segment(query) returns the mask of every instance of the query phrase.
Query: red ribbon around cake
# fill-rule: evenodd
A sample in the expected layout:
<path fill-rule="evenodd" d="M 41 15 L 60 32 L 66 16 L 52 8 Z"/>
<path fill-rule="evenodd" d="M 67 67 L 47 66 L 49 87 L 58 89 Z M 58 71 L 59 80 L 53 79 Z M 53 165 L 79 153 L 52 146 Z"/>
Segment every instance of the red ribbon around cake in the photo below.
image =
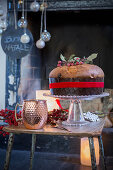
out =
<path fill-rule="evenodd" d="M 55 88 L 103 88 L 104 86 L 104 82 L 60 82 L 56 83 L 50 83 L 49 86 L 50 89 Z"/>

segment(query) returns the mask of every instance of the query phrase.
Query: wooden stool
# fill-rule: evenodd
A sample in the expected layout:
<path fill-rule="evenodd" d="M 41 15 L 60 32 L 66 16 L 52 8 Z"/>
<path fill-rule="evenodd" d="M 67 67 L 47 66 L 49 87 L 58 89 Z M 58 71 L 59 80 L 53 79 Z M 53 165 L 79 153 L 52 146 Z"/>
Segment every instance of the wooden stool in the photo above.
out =
<path fill-rule="evenodd" d="M 94 144 L 93 137 L 97 137 L 99 142 L 99 148 L 101 159 L 102 170 L 106 170 L 106 167 L 104 155 L 104 150 L 103 146 L 102 137 L 101 135 L 104 124 L 104 122 L 106 121 L 102 120 L 98 122 L 94 122 L 84 125 L 85 126 L 75 127 L 77 126 L 73 127 L 70 126 L 69 128 L 71 128 L 71 132 L 67 131 L 68 130 L 63 130 L 56 128 L 51 127 L 50 125 L 46 125 L 43 129 L 36 130 L 32 130 L 26 129 L 23 125 L 17 126 L 8 126 L 4 127 L 4 131 L 11 133 L 9 134 L 9 138 L 8 143 L 6 154 L 6 158 L 4 166 L 4 170 L 8 170 L 10 161 L 10 157 L 12 149 L 14 138 L 14 134 L 26 133 L 27 134 L 32 134 L 32 141 L 30 157 L 30 166 L 29 170 L 32 170 L 33 165 L 33 161 L 35 149 L 36 139 L 36 135 L 42 134 L 45 135 L 64 135 L 73 136 L 77 136 L 82 138 L 83 137 L 88 137 L 89 141 L 90 151 L 91 156 L 92 170 L 97 170 L 95 154 Z"/>

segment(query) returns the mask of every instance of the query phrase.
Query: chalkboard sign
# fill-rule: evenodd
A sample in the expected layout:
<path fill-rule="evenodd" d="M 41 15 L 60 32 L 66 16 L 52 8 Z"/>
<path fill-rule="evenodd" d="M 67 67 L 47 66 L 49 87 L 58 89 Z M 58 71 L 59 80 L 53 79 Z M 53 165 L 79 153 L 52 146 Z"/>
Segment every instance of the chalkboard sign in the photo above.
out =
<path fill-rule="evenodd" d="M 32 47 L 33 41 L 33 37 L 31 33 L 28 29 L 26 29 L 26 33 L 28 34 L 30 38 L 30 42 L 25 44 L 26 43 L 21 43 L 20 40 L 21 36 L 24 34 L 24 30 L 21 28 L 19 28 L 15 29 L 15 28 L 11 26 L 9 27 L 8 27 L 6 31 L 2 34 L 1 43 L 1 47 L 2 45 L 3 50 L 6 54 L 7 55 L 10 57 L 17 58 L 21 58 L 25 56 L 30 53 L 30 51 Z"/>

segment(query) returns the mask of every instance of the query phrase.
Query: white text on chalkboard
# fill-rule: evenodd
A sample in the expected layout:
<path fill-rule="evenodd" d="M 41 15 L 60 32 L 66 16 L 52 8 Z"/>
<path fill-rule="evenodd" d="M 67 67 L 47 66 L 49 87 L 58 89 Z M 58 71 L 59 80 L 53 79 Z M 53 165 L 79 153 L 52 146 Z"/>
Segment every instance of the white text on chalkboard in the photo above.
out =
<path fill-rule="evenodd" d="M 11 43 L 16 42 L 20 42 L 20 37 L 19 36 L 15 37 L 7 36 L 5 39 L 4 43 Z"/>
<path fill-rule="evenodd" d="M 18 51 L 20 53 L 23 51 L 29 51 L 29 46 L 26 44 L 14 44 L 16 45 L 11 44 L 7 44 L 6 46 L 5 44 L 5 50 L 14 52 Z"/>

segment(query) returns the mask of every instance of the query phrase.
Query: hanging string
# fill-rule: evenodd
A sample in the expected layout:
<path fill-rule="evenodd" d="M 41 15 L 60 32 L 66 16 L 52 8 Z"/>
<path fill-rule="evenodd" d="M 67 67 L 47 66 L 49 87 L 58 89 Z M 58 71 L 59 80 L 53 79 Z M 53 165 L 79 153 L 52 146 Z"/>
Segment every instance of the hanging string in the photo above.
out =
<path fill-rule="evenodd" d="M 25 2 L 25 18 L 24 18 L 27 23 L 27 0 Z M 26 27 L 24 27 L 24 35 L 26 32 Z"/>
<path fill-rule="evenodd" d="M 40 32 L 40 36 L 41 36 L 43 28 L 43 20 L 44 10 L 42 10 L 41 19 L 41 23 Z"/>
<path fill-rule="evenodd" d="M 43 31 L 43 22 L 44 14 L 44 10 L 42 9 L 41 17 L 41 21 L 40 34 L 40 38 Z M 44 0 L 42 2 L 43 6 L 44 4 Z M 44 7 L 44 9 L 45 9 L 45 8 Z"/>
<path fill-rule="evenodd" d="M 27 0 L 26 0 L 25 7 L 25 19 L 27 22 Z"/>
<path fill-rule="evenodd" d="M 15 0 L 13 0 L 14 10 L 14 15 L 15 25 L 15 29 L 17 29 L 17 22 L 16 11 L 15 4 Z"/>
<path fill-rule="evenodd" d="M 23 0 L 22 7 L 22 16 L 24 19 L 24 0 Z"/>
<path fill-rule="evenodd" d="M 46 30 L 46 8 L 45 6 L 44 15 L 44 30 Z"/>
<path fill-rule="evenodd" d="M 44 30 L 46 30 L 46 12 L 47 4 L 47 0 L 46 1 L 44 11 Z"/>

